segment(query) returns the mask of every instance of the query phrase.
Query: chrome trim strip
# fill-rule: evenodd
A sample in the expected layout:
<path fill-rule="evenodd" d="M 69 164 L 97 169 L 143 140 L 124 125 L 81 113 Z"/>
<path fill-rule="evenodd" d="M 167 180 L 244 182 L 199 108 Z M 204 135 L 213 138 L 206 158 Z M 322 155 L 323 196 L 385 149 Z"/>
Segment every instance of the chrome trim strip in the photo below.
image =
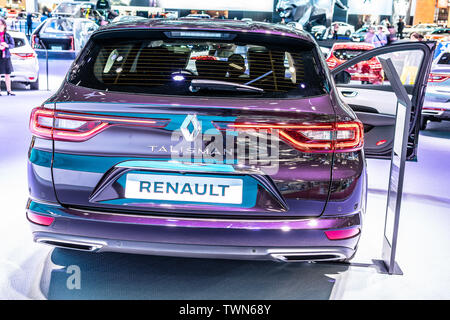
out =
<path fill-rule="evenodd" d="M 104 215 L 111 215 L 127 217 L 143 218 L 147 218 L 165 220 L 169 219 L 173 220 L 184 221 L 197 221 L 228 222 L 232 223 L 233 222 L 259 223 L 290 222 L 301 222 L 321 220 L 330 220 L 350 218 L 359 213 L 352 213 L 344 215 L 335 216 L 327 216 L 309 217 L 294 219 L 288 219 L 281 217 L 278 219 L 241 219 L 209 218 L 204 218 L 200 217 L 196 218 L 181 217 L 171 216 L 159 216 L 143 214 L 142 215 L 130 214 L 124 214 L 108 212 L 89 210 L 80 209 L 69 207 L 68 210 L 74 211 Z"/>
<path fill-rule="evenodd" d="M 99 250 L 106 245 L 106 242 L 88 242 L 73 240 L 68 236 L 62 236 L 53 235 L 49 236 L 35 237 L 34 240 L 36 242 L 63 248 L 69 248 L 69 247 L 63 245 L 65 244 L 69 245 L 73 244 L 74 245 L 90 247 L 92 249 L 85 250 L 81 249 L 71 248 L 72 250 L 87 251 L 95 252 Z M 62 245 L 52 244 L 54 243 L 60 243 Z M 47 243 L 52 241 L 53 243 Z"/>

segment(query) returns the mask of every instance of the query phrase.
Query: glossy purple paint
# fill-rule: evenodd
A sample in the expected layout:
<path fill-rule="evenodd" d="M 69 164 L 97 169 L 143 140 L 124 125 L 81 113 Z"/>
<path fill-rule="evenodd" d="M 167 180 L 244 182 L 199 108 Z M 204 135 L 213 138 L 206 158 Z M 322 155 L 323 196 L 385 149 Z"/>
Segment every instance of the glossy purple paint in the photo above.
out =
<path fill-rule="evenodd" d="M 286 248 L 307 250 L 336 250 L 349 259 L 356 250 L 359 235 L 351 239 L 330 241 L 322 231 L 361 226 L 361 217 L 364 211 L 367 184 L 363 151 L 334 154 L 332 153 L 303 153 L 283 142 L 280 147 L 279 170 L 269 176 L 261 168 L 255 173 L 262 180 L 254 208 L 246 208 L 223 205 L 218 206 L 190 203 L 144 203 L 131 200 L 121 205 L 108 204 L 106 200 L 124 199 L 124 188 L 118 181 L 121 175 L 113 176 L 118 170 L 116 159 L 169 161 L 171 155 L 158 153 L 148 148 L 149 143 L 163 145 L 170 141 L 171 130 L 130 127 L 112 127 L 82 143 L 59 141 L 53 143 L 39 138 L 33 138 L 32 147 L 52 154 L 52 164 L 43 165 L 29 160 L 29 181 L 31 197 L 52 203 L 44 214 L 55 216 L 55 222 L 51 227 L 32 226 L 36 242 L 44 231 L 46 237 L 96 237 L 113 241 L 115 250 L 127 241 L 138 241 L 144 245 L 149 243 L 213 246 L 236 246 L 253 250 L 260 247 L 272 249 Z M 301 99 L 275 99 L 195 97 L 122 93 L 89 89 L 65 82 L 57 93 L 46 102 L 46 107 L 61 111 L 123 115 L 131 113 L 150 118 L 155 115 L 175 118 L 195 113 L 199 117 L 220 121 L 227 117 L 234 117 L 237 122 L 328 122 L 354 120 L 355 114 L 340 101 L 333 87 L 329 94 Z M 253 33 L 263 39 L 265 35 L 289 38 L 305 41 L 317 47 L 309 35 L 286 27 L 260 23 L 182 21 L 151 20 L 138 24 L 111 25 L 102 28 L 96 34 L 105 35 L 137 29 L 168 30 L 206 30 Z M 107 164 L 107 169 L 98 170 L 86 164 L 92 157 Z M 75 155 L 73 163 L 62 155 Z M 234 167 L 235 171 L 250 169 Z M 220 174 L 212 169 L 211 174 Z M 186 256 L 191 252 L 186 248 Z"/>

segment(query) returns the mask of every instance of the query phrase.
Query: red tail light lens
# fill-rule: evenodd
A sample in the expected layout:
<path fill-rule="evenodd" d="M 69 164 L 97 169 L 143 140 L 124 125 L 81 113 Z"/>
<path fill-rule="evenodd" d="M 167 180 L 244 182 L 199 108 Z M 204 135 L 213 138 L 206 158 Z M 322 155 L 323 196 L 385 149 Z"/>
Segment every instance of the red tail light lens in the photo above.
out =
<path fill-rule="evenodd" d="M 36 41 L 37 37 L 36 35 L 32 35 L 31 40 L 31 44 L 32 48 L 36 48 Z"/>
<path fill-rule="evenodd" d="M 331 240 L 341 240 L 351 238 L 356 236 L 360 233 L 360 229 L 358 228 L 354 228 L 350 229 L 336 230 L 325 231 L 325 233 L 328 239 Z"/>
<path fill-rule="evenodd" d="M 53 223 L 55 219 L 52 217 L 41 215 L 36 214 L 34 213 L 28 212 L 27 215 L 28 219 L 32 222 L 36 224 L 45 226 L 49 226 Z"/>
<path fill-rule="evenodd" d="M 445 108 L 431 107 L 424 107 L 421 109 L 426 110 L 440 111 L 444 111 L 446 110 Z"/>
<path fill-rule="evenodd" d="M 432 72 L 429 76 L 429 82 L 443 82 L 450 78 L 450 76 L 445 74 L 433 74 Z"/>
<path fill-rule="evenodd" d="M 156 127 L 165 127 L 170 121 L 166 119 L 151 119 L 129 118 L 91 115 L 71 113 L 61 112 L 56 112 L 52 110 L 41 108 L 33 109 L 30 120 L 30 131 L 35 135 L 42 138 L 48 139 L 79 142 L 88 140 L 108 127 L 115 125 L 130 125 Z"/>
<path fill-rule="evenodd" d="M 332 54 L 326 61 L 327 64 L 330 69 L 334 69 L 336 66 L 340 64 L 339 60 L 337 60 Z"/>
<path fill-rule="evenodd" d="M 214 122 L 214 125 L 220 130 L 268 130 L 272 132 L 277 129 L 280 138 L 288 143 L 298 150 L 304 152 L 316 153 L 331 152 L 347 152 L 361 150 L 364 143 L 364 129 L 361 121 L 353 121 L 349 122 L 308 124 L 289 125 L 287 124 L 266 124 L 244 123 L 238 123 L 230 124 L 218 122 Z"/>
<path fill-rule="evenodd" d="M 75 50 L 74 45 L 74 38 L 72 37 L 70 37 L 71 41 L 71 50 L 74 51 Z"/>
<path fill-rule="evenodd" d="M 36 56 L 36 54 L 34 53 L 12 53 L 13 55 L 18 57 L 22 59 L 28 59 L 35 58 Z"/>

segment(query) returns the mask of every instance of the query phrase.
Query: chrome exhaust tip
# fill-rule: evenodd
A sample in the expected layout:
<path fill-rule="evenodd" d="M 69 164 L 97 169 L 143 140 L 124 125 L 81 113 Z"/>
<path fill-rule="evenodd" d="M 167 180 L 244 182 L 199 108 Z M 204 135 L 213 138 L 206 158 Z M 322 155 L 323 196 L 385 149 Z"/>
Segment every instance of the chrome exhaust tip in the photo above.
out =
<path fill-rule="evenodd" d="M 331 261 L 335 261 L 342 260 L 346 259 L 346 256 L 342 254 L 333 252 L 334 253 L 316 253 L 318 254 L 310 253 L 288 253 L 284 254 L 280 253 L 270 255 L 276 260 L 286 262 L 310 262 Z"/>
<path fill-rule="evenodd" d="M 103 246 L 102 244 L 94 243 L 79 242 L 77 241 L 63 240 L 47 238 L 38 238 L 34 240 L 38 243 L 42 243 L 50 245 L 57 247 L 75 250 L 84 251 L 95 252 L 101 249 Z"/>

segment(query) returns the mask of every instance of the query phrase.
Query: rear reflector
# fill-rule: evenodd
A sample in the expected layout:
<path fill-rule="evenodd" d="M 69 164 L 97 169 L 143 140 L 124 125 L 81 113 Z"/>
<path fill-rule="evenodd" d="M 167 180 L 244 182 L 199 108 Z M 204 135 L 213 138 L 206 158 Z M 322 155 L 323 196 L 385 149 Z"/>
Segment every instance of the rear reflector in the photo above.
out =
<path fill-rule="evenodd" d="M 358 235 L 360 233 L 360 229 L 358 228 L 354 228 L 350 229 L 336 230 L 325 231 L 325 233 L 328 239 L 331 240 L 341 240 L 351 238 Z"/>
<path fill-rule="evenodd" d="M 362 149 L 364 142 L 364 130 L 363 125 L 359 120 L 354 121 L 333 123 L 305 123 L 297 124 L 239 123 L 214 122 L 215 127 L 220 130 L 233 130 L 237 131 L 252 130 L 265 130 L 273 133 L 277 131 L 280 138 L 285 141 L 296 149 L 303 152 L 319 153 L 328 152 L 344 152 L 357 151 Z"/>
<path fill-rule="evenodd" d="M 30 121 L 30 131 L 36 136 L 47 139 L 78 142 L 87 140 L 104 130 L 109 126 L 126 125 L 154 127 L 163 128 L 170 122 L 166 119 L 148 119 L 108 116 L 103 116 L 62 112 L 56 112 L 52 110 L 40 107 L 32 110 Z"/>
<path fill-rule="evenodd" d="M 36 213 L 27 212 L 27 216 L 30 221 L 36 224 L 42 225 L 45 226 L 49 226 L 53 223 L 54 219 L 53 217 L 46 216 L 42 215 L 34 214 Z"/>

